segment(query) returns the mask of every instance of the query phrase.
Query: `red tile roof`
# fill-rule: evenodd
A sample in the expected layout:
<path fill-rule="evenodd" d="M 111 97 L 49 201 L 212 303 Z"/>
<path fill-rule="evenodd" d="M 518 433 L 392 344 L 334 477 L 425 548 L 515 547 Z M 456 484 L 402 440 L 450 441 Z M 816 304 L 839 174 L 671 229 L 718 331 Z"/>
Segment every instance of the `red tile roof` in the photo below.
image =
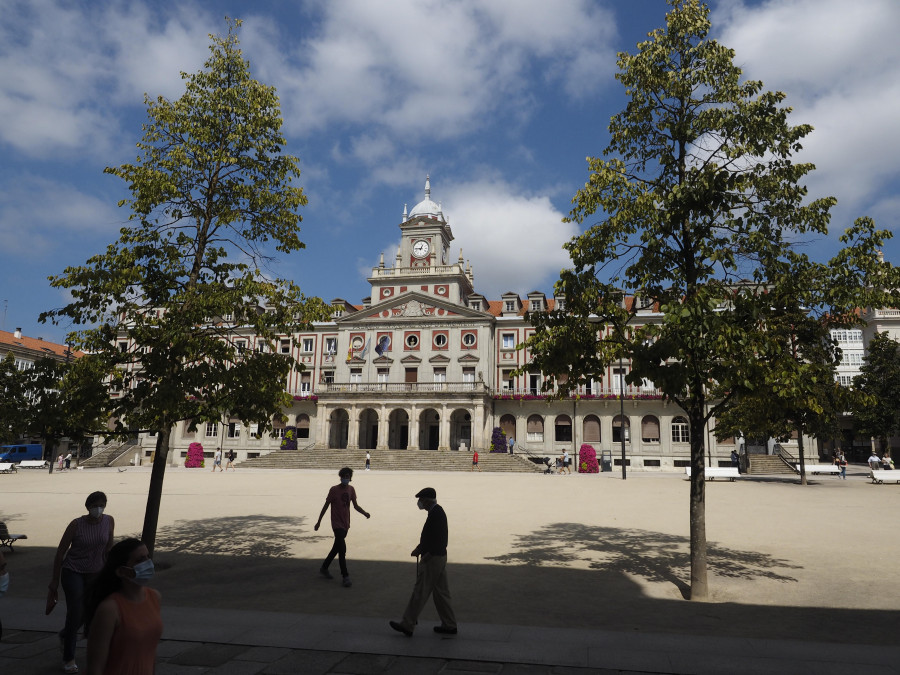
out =
<path fill-rule="evenodd" d="M 36 353 L 38 355 L 55 356 L 59 358 L 65 358 L 68 346 L 59 344 L 37 338 L 33 338 L 22 335 L 21 337 L 16 337 L 15 333 L 0 330 L 0 349 L 4 348 L 9 351 L 18 350 L 25 350 Z M 73 351 L 72 355 L 76 357 L 80 357 L 84 354 L 79 351 Z"/>

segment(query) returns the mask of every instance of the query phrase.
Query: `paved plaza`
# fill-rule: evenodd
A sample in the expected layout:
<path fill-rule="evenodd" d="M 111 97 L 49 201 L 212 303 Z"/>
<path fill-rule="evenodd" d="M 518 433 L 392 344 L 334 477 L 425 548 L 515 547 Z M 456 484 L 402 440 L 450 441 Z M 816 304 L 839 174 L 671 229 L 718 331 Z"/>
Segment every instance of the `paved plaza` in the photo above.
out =
<path fill-rule="evenodd" d="M 534 474 L 380 472 L 376 469 L 353 476 L 360 506 L 371 512 L 371 521 L 354 512 L 347 544 L 352 588 L 318 577 L 318 568 L 332 541 L 326 518 L 319 533 L 313 527 L 335 471 L 240 470 L 226 473 L 172 467 L 167 471 L 157 539 L 155 587 L 162 593 L 165 630 L 159 673 L 598 672 L 711 673 L 722 672 L 900 673 L 900 590 L 894 580 L 900 544 L 890 525 L 900 505 L 900 485 L 870 485 L 862 467 L 852 467 L 848 481 L 814 476 L 805 488 L 794 478 L 757 478 L 707 483 L 707 534 L 710 551 L 710 603 L 686 602 L 689 560 L 688 483 L 681 475 L 647 473 L 553 476 Z M 0 474 L 0 520 L 29 537 L 7 555 L 12 581 L 10 593 L 0 601 L 5 636 L 0 647 L 0 673 L 57 672 L 59 655 L 52 632 L 61 626 L 63 609 L 45 618 L 42 610 L 55 547 L 69 519 L 84 513 L 83 500 L 93 489 L 106 491 L 118 537 L 140 534 L 150 473 L 148 468 Z M 444 640 L 430 631 L 438 619 L 429 605 L 413 639 L 392 632 L 386 622 L 400 617 L 415 578 L 415 559 L 409 556 L 425 518 L 412 496 L 424 486 L 434 487 L 450 521 L 449 577 L 461 634 Z"/>

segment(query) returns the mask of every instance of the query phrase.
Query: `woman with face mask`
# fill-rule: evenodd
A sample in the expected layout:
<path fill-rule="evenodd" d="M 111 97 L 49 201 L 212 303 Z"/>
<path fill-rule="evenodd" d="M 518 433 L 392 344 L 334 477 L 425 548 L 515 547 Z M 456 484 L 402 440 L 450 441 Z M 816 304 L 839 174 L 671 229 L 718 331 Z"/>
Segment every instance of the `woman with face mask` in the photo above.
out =
<path fill-rule="evenodd" d="M 92 587 L 85 614 L 86 633 L 88 638 L 87 661 L 87 675 L 152 675 L 155 667 L 156 650 L 163 628 L 160 612 L 160 593 L 146 586 L 154 576 L 154 567 L 147 548 L 139 539 L 128 538 L 113 546 L 103 568 Z"/>
<path fill-rule="evenodd" d="M 66 617 L 65 626 L 59 634 L 63 655 L 63 673 L 79 673 L 75 659 L 75 652 L 78 631 L 83 622 L 83 609 L 87 588 L 102 569 L 108 553 L 112 547 L 114 534 L 114 519 L 104 513 L 108 498 L 100 491 L 89 494 L 85 502 L 88 514 L 72 520 L 64 532 L 55 556 L 47 603 L 47 613 L 51 611 L 58 598 L 58 588 L 61 580 L 66 599 Z"/>

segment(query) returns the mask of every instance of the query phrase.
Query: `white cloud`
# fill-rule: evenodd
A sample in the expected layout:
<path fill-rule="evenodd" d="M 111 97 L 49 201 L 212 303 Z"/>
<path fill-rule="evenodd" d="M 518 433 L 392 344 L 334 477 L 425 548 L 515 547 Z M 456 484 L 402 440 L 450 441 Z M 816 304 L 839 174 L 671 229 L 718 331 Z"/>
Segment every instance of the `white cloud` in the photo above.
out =
<path fill-rule="evenodd" d="M 534 290 L 548 290 L 556 280 L 561 269 L 571 265 L 568 254 L 561 246 L 578 233 L 576 224 L 561 222 L 564 215 L 556 209 L 547 195 L 529 194 L 501 180 L 488 179 L 481 181 L 441 186 L 434 198 L 443 196 L 443 210 L 451 219 L 450 223 L 457 245 L 463 243 L 463 257 L 473 265 L 476 291 L 494 300 L 503 292 L 514 291 L 522 295 Z M 450 260 L 457 260 L 459 249 L 451 249 Z"/>
<path fill-rule="evenodd" d="M 767 88 L 785 91 L 788 105 L 794 107 L 793 122 L 811 124 L 816 128 L 804 141 L 804 150 L 797 159 L 816 163 L 817 169 L 808 180 L 811 196 L 835 195 L 839 200 L 837 215 L 843 219 L 870 207 L 878 199 L 877 192 L 900 177 L 900 160 L 895 149 L 900 146 L 900 127 L 897 123 L 897 111 L 900 107 L 900 45 L 895 34 L 900 22 L 900 4 L 894 0 L 859 0 L 850 4 L 842 0 L 771 0 L 755 6 L 741 0 L 726 0 L 713 15 L 713 25 L 723 43 L 736 50 L 736 62 L 742 66 L 747 77 L 762 80 Z"/>

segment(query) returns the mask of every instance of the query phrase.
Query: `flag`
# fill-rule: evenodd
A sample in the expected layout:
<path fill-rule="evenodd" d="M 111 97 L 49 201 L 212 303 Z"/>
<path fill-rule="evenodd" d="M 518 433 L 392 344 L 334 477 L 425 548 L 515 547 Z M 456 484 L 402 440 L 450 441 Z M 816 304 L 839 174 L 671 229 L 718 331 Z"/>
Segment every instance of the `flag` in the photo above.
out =
<path fill-rule="evenodd" d="M 360 355 L 360 358 L 365 358 L 366 354 L 367 354 L 371 344 L 371 338 L 369 338 L 366 342 L 364 347 Z"/>
<path fill-rule="evenodd" d="M 380 356 L 389 348 L 390 344 L 390 338 L 386 335 L 379 338 L 378 343 L 375 348 L 375 352 Z"/>

